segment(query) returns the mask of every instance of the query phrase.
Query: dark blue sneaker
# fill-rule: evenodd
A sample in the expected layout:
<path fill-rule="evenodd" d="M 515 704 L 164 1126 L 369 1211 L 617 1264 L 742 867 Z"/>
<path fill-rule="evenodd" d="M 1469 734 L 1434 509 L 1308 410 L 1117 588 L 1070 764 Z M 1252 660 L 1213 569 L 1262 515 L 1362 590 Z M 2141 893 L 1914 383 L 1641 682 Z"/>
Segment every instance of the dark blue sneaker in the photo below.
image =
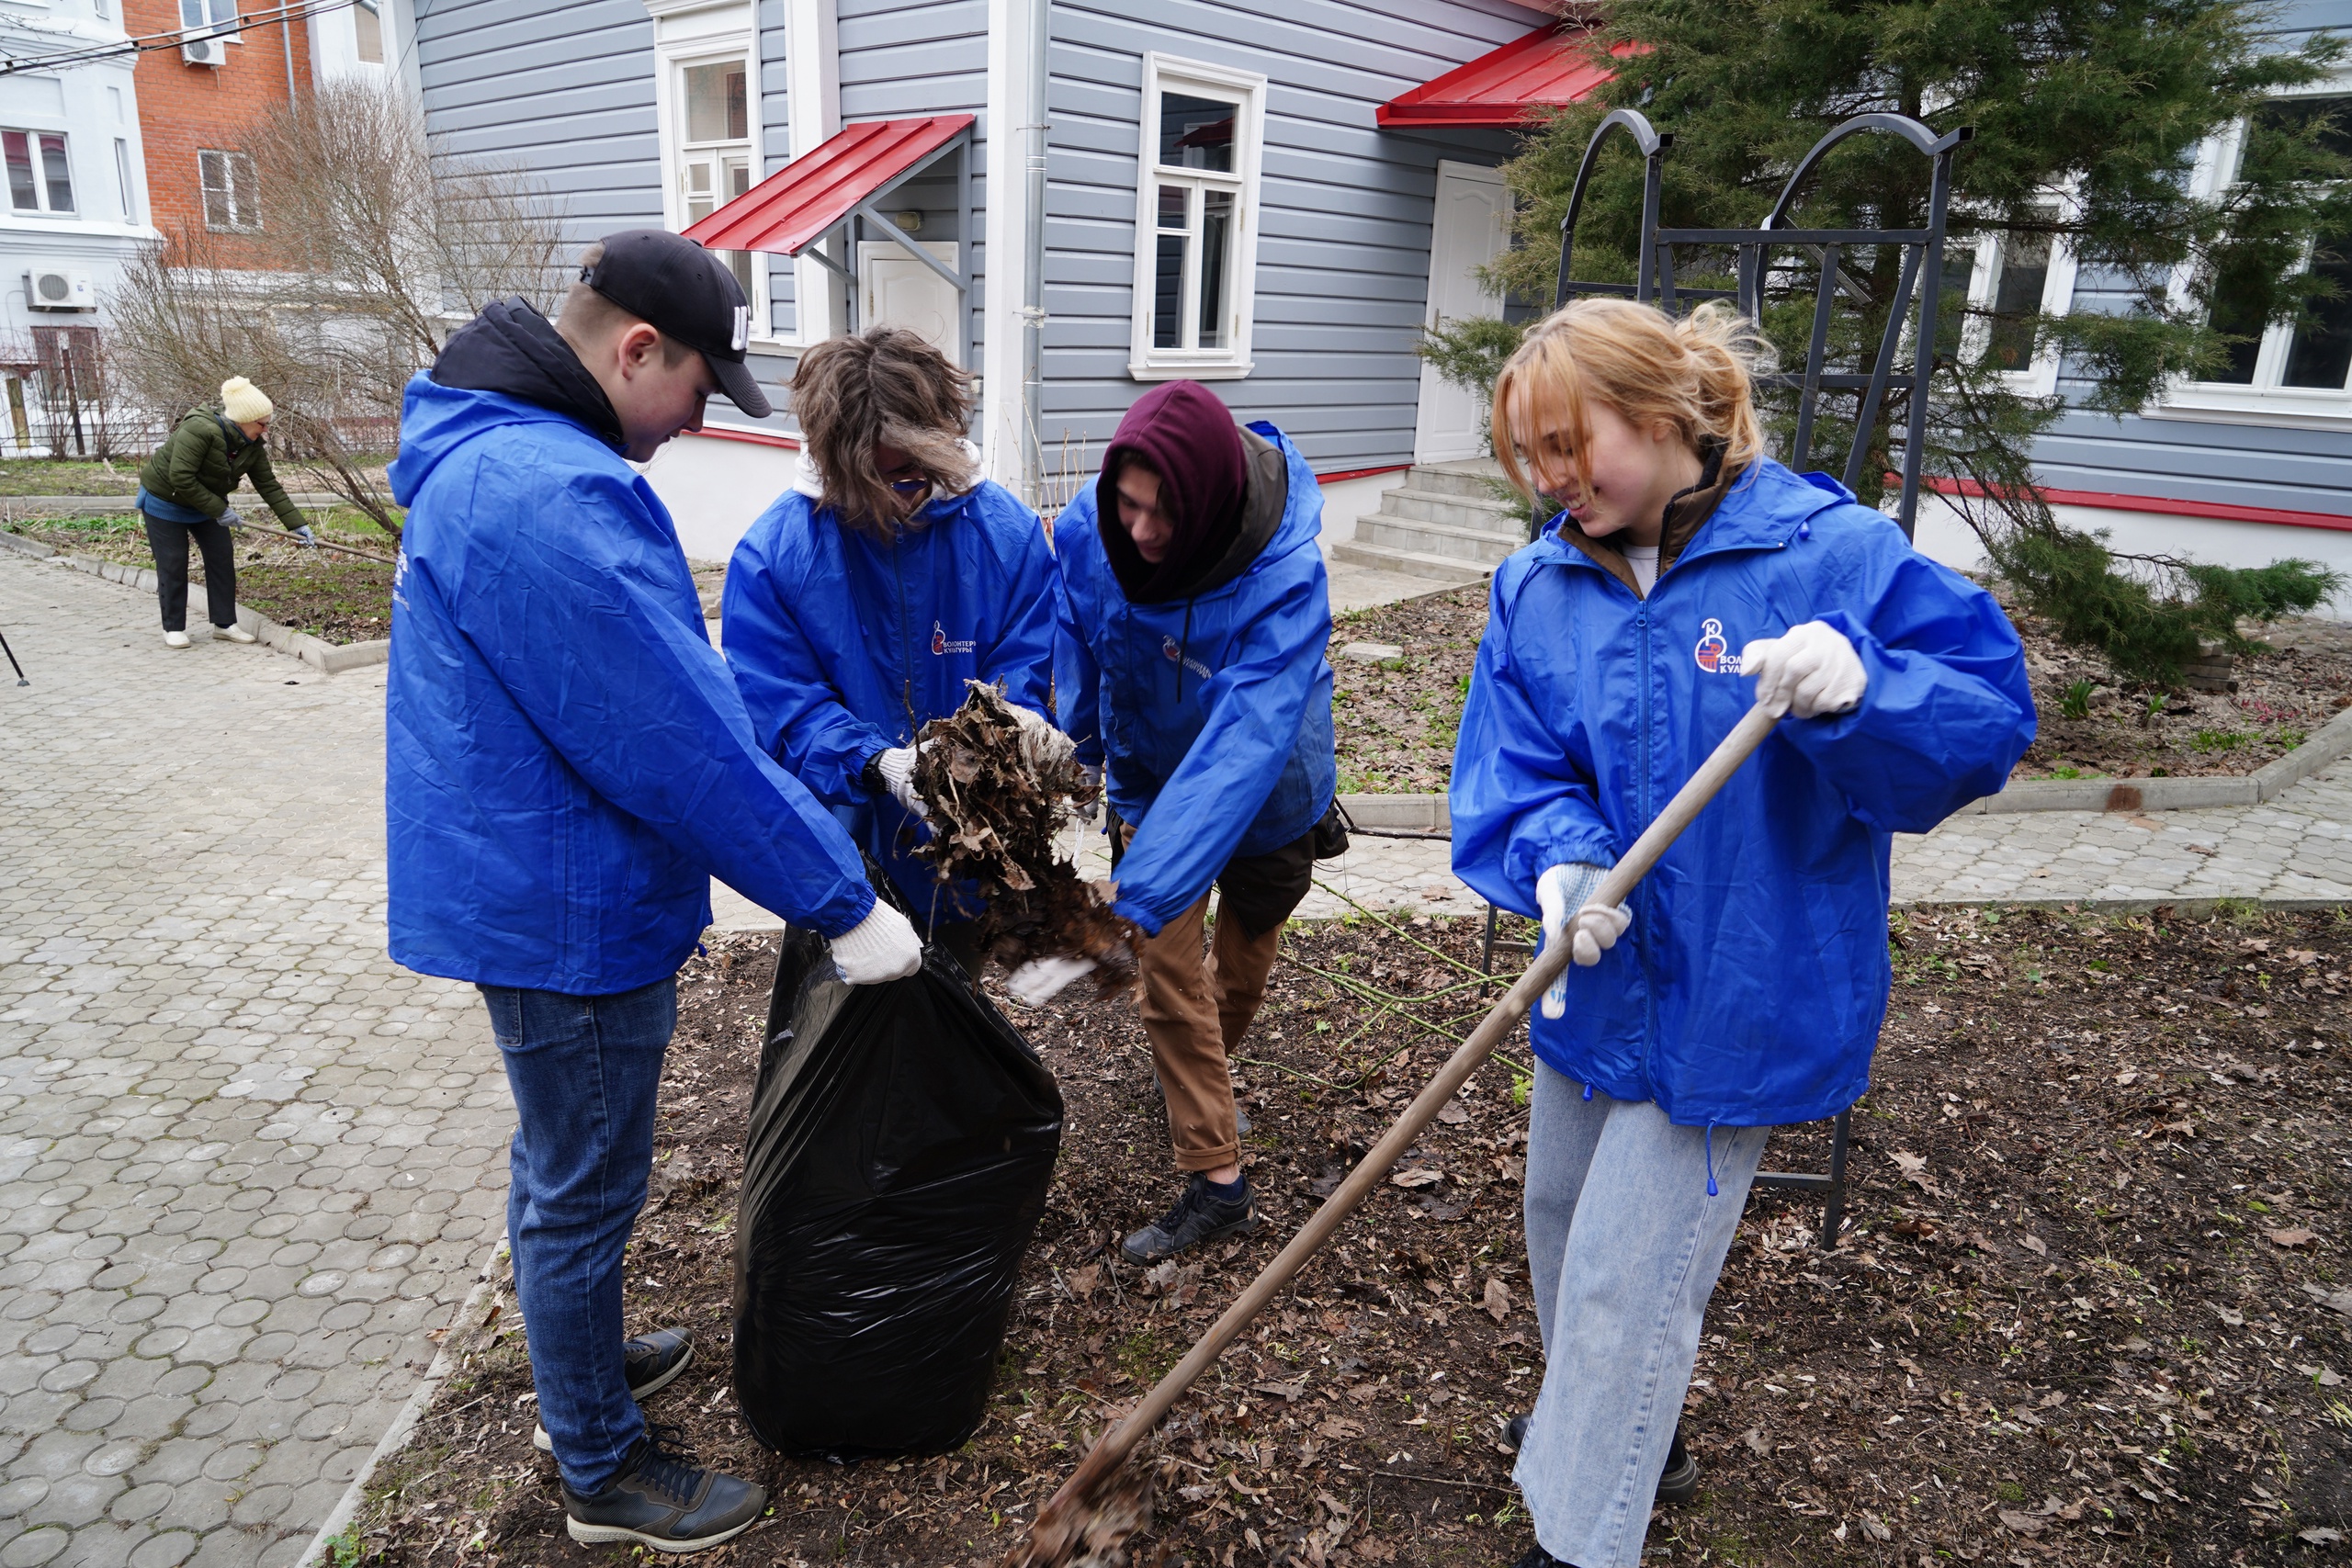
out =
<path fill-rule="evenodd" d="M 594 1495 L 582 1495 L 563 1483 L 561 1492 L 570 1539 L 584 1543 L 626 1543 L 673 1555 L 697 1552 L 733 1539 L 758 1520 L 768 1504 L 765 1488 L 720 1472 L 698 1468 L 669 1443 L 676 1429 L 658 1427 L 639 1439 L 612 1480 Z"/>
<path fill-rule="evenodd" d="M 1153 1264 L 1203 1244 L 1229 1235 L 1253 1233 L 1261 1223 L 1254 1209 L 1254 1198 L 1244 1175 L 1237 1184 L 1240 1190 L 1238 1198 L 1221 1198 L 1202 1175 L 1194 1172 L 1183 1194 L 1163 1218 L 1126 1237 L 1120 1249 L 1127 1261 L 1139 1265 Z"/>

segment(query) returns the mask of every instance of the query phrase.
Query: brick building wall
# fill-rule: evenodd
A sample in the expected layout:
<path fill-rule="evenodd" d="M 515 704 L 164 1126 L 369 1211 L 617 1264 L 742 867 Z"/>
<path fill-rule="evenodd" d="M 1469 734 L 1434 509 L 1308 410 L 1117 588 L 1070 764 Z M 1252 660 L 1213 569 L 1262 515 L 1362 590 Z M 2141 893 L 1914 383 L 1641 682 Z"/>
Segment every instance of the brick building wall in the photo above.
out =
<path fill-rule="evenodd" d="M 177 49 L 150 51 L 137 57 L 136 95 L 146 163 L 152 223 L 170 239 L 208 231 L 200 152 L 237 150 L 251 121 L 288 99 L 289 53 L 292 83 L 304 93 L 312 85 L 308 24 L 298 15 L 288 20 L 254 27 L 222 41 L 225 62 L 217 67 L 187 63 Z M 172 31 L 182 26 L 178 0 L 124 0 L 124 26 L 133 37 Z M 236 232 L 215 224 L 211 231 L 225 259 L 234 260 L 244 244 Z M 267 192 L 258 192 L 257 213 L 233 212 L 236 221 L 267 220 Z M 246 10 L 261 9 L 257 0 L 247 0 Z"/>

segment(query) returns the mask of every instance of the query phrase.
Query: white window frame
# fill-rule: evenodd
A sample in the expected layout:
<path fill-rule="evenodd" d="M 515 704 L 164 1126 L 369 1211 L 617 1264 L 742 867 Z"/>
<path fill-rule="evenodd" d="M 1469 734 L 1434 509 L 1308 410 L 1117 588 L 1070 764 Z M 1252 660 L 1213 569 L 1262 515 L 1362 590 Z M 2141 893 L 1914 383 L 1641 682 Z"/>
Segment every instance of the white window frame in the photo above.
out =
<path fill-rule="evenodd" d="M 1251 373 L 1255 266 L 1261 199 L 1266 79 L 1265 75 L 1147 51 L 1143 56 L 1134 257 L 1134 288 L 1129 375 L 1136 380 L 1241 378 Z M 1233 190 L 1237 197 L 1230 270 L 1230 325 L 1227 346 L 1215 349 L 1160 348 L 1154 345 L 1153 303 L 1157 286 L 1158 187 L 1162 182 Z M 1160 135 L 1160 96 L 1168 89 L 1237 102 L 1233 173 L 1159 168 L 1155 156 Z M 1193 267 L 1183 310 L 1190 319 L 1198 269 Z M 1196 215 L 1201 202 L 1196 194 L 1191 200 Z"/>
<path fill-rule="evenodd" d="M 67 130 L 29 127 L 19 124 L 0 127 L 5 132 L 27 137 L 37 206 L 28 209 L 15 207 L 13 197 L 1 213 L 18 219 L 29 218 L 74 220 L 85 216 L 79 204 L 84 200 L 83 184 L 74 160 L 74 135 Z M 75 206 L 65 209 L 51 206 L 51 193 L 40 142 L 44 137 L 57 137 L 62 141 L 68 185 Z"/>
<path fill-rule="evenodd" d="M 646 8 L 657 20 L 656 91 L 664 226 L 674 231 L 686 228 L 684 182 L 687 163 L 706 152 L 702 144 L 688 145 L 685 141 L 684 73 L 687 67 L 740 59 L 746 69 L 746 117 L 750 185 L 756 186 L 764 176 L 760 56 L 753 24 L 754 9 L 749 2 L 711 5 L 706 0 L 646 0 Z M 771 337 L 767 254 L 755 252 L 751 254 L 750 336 L 754 342 Z"/>
<path fill-rule="evenodd" d="M 2191 380 L 2183 376 L 2169 383 L 2148 412 L 2154 416 L 2233 423 L 2267 424 L 2352 431 L 2352 381 L 2340 390 L 2281 386 L 2292 328 L 2273 322 L 2265 328 L 2251 384 Z M 2235 179 L 2245 143 L 2246 123 L 2241 119 L 2206 141 L 2191 177 L 2191 193 L 2199 197 L 2211 198 Z M 2279 99 L 2352 96 L 2352 73 L 2273 95 Z M 2174 277 L 2170 292 L 2176 309 L 2190 307 L 2192 278 L 2186 269 Z"/>
<path fill-rule="evenodd" d="M 1978 363 L 1990 349 L 1993 322 L 1990 314 L 1998 297 L 2007 231 L 1996 230 L 1982 233 L 1975 242 L 1972 273 L 1965 302 L 1968 309 L 1960 351 L 1963 360 Z M 2045 315 L 2064 314 L 2071 307 L 2078 269 L 2077 257 L 2063 234 L 2054 234 L 2039 310 Z M 2054 393 L 2062 357 L 2053 344 L 2038 341 L 2033 360 L 2023 369 L 1998 373 L 2008 389 L 2025 397 L 2046 397 Z M 2078 203 L 2071 190 L 2052 191 L 2033 205 L 2054 208 L 2061 224 L 2078 215 Z"/>
<path fill-rule="evenodd" d="M 225 43 L 243 44 L 245 40 L 243 28 L 223 31 L 223 28 L 232 28 L 241 19 L 240 0 L 175 0 L 181 23 L 181 38 L 184 42 L 217 36 Z M 204 24 L 192 24 L 188 18 L 191 6 L 206 18 Z"/>
<path fill-rule="evenodd" d="M 205 177 L 206 158 L 224 159 L 231 177 L 225 188 L 231 201 L 232 220 L 246 217 L 239 209 L 240 188 L 237 180 L 237 163 L 242 162 L 246 186 L 258 187 L 257 175 L 251 154 L 233 149 L 198 149 L 198 152 L 199 208 L 209 231 L 244 234 L 261 232 L 265 222 L 258 209 L 251 213 L 249 221 L 241 220 L 220 226 L 212 224 L 208 198 L 213 187 L 207 185 Z M 250 206 L 259 209 L 258 191 L 255 187 Z"/>

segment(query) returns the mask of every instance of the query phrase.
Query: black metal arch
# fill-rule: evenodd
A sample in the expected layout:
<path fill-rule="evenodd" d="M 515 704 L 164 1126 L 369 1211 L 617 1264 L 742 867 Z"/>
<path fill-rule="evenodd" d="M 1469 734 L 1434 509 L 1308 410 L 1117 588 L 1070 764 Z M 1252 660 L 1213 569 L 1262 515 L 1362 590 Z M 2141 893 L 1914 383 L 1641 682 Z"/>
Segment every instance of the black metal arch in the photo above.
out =
<path fill-rule="evenodd" d="M 1858 393 L 1855 434 L 1842 477 L 1847 488 L 1856 490 L 1887 394 L 1899 386 L 1905 392 L 1907 421 L 1896 519 L 1907 536 L 1913 534 L 1928 417 L 1928 391 L 1934 363 L 1952 157 L 1974 134 L 1966 127 L 1941 135 L 1912 117 L 1879 112 L 1852 117 L 1826 133 L 1795 166 L 1764 223 L 1754 229 L 1665 229 L 1657 222 L 1664 152 L 1672 142 L 1635 111 L 1620 109 L 1604 119 L 1589 142 L 1563 224 L 1556 309 L 1577 294 L 1631 297 L 1678 313 L 1708 299 L 1729 299 L 1748 318 L 1760 321 L 1767 274 L 1805 270 L 1806 262 L 1774 263 L 1773 252 L 1798 250 L 1819 268 L 1813 324 L 1803 370 L 1761 376 L 1758 382 L 1797 391 L 1797 422 L 1788 463 L 1802 469 L 1810 453 L 1819 398 L 1824 390 Z M 1780 227 L 1820 160 L 1836 145 L 1864 133 L 1894 134 L 1934 163 L 1926 225 L 1912 229 L 1803 229 Z M 1602 141 L 1615 128 L 1633 135 L 1647 160 L 1641 234 L 1634 285 L 1580 281 L 1571 278 L 1574 228 Z M 1829 371 L 1825 363 L 1833 306 L 1838 294 L 1854 289 L 1839 274 L 1841 251 L 1898 245 L 1905 254 L 1883 332 L 1868 375 Z M 1674 275 L 1677 245 L 1736 252 L 1737 287 L 1734 289 L 1678 288 Z M 1912 367 L 1899 375 L 1894 366 L 1905 335 L 1913 344 Z"/>
<path fill-rule="evenodd" d="M 1647 301 L 1652 296 L 1651 246 L 1645 242 L 1657 227 L 1661 192 L 1663 155 L 1674 138 L 1657 132 L 1645 116 L 1634 109 L 1623 108 L 1611 112 L 1595 130 L 1583 155 L 1563 221 L 1558 276 L 1554 309 L 1565 304 L 1572 289 L 1577 292 L 1609 294 Z M 1635 285 L 1570 282 L 1575 226 L 1604 141 L 1612 130 L 1621 130 L 1633 138 L 1645 163 L 1642 221 L 1643 243 L 1637 258 Z"/>

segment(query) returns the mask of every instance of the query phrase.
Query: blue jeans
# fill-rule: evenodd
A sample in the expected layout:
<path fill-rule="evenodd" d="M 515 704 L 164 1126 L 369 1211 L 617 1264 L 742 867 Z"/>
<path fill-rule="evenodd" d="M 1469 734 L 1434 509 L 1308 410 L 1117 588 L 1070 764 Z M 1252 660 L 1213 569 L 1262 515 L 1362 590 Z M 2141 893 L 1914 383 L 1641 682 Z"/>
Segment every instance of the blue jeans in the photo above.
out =
<path fill-rule="evenodd" d="M 1712 1138 L 1712 1198 L 1706 1128 L 1674 1126 L 1656 1105 L 1595 1094 L 1538 1062 L 1535 1074 L 1525 1192 L 1526 1225 L 1532 1288 L 1546 1356 L 1545 1380 L 1514 1472 L 1544 1551 L 1577 1568 L 1638 1568 L 1653 1501 L 1693 1368 L 1702 1320 L 1770 1131 L 1762 1127 L 1715 1127 Z"/>
<path fill-rule="evenodd" d="M 628 1390 L 623 1347 L 623 1258 L 635 1219 L 646 1198 L 651 1161 L 655 1100 L 664 1053 L 677 1020 L 674 978 L 610 996 L 585 997 L 481 986 L 519 1116 L 511 1147 L 508 1222 L 516 1297 L 525 1323 L 540 1421 L 549 1435 L 563 1479 L 575 1492 L 601 1490 L 645 1428 Z"/>

